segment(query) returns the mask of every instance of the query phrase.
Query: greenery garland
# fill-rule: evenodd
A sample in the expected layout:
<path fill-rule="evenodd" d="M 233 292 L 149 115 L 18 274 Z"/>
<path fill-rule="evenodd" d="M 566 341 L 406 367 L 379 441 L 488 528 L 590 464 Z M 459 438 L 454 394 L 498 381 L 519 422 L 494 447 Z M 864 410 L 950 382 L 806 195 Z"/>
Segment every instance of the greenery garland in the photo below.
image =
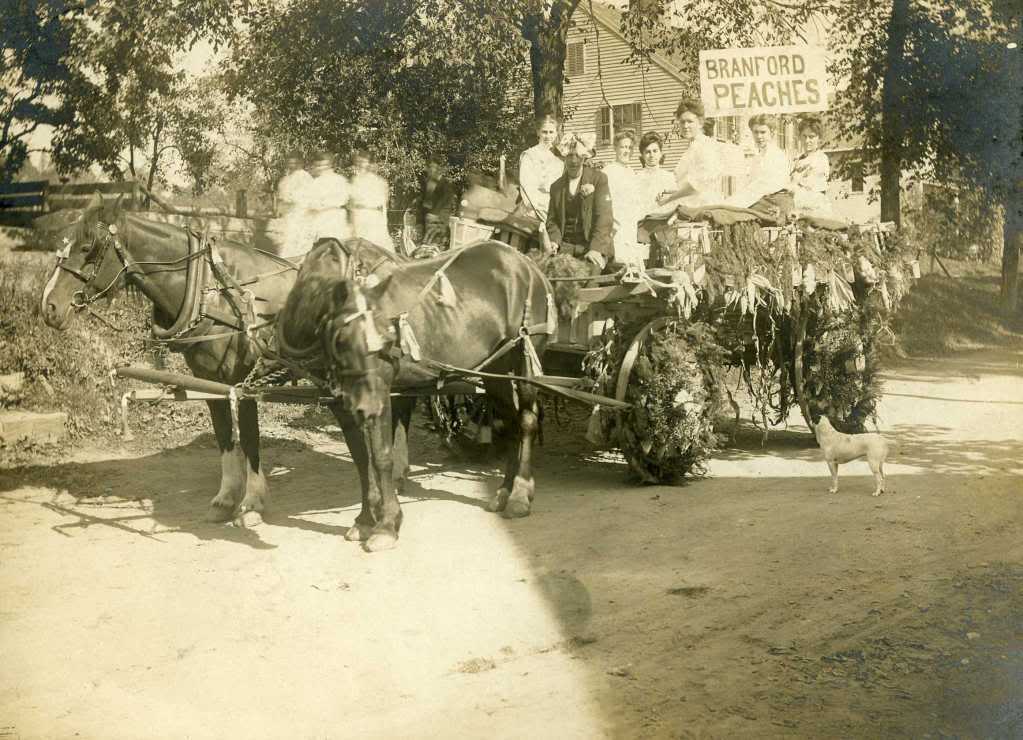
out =
<path fill-rule="evenodd" d="M 629 411 L 597 416 L 603 423 L 602 434 L 620 449 L 636 478 L 645 483 L 672 483 L 688 474 L 704 474 L 706 460 L 721 443 L 714 429 L 714 412 L 721 406 L 721 387 L 714 372 L 723 362 L 722 352 L 714 340 L 712 328 L 704 323 L 670 319 L 664 325 L 649 332 L 642 342 L 627 383 L 624 400 L 633 405 Z M 625 354 L 645 323 L 633 323 L 621 327 L 613 326 L 605 333 L 603 346 L 589 354 L 584 365 L 598 392 L 613 396 Z"/>

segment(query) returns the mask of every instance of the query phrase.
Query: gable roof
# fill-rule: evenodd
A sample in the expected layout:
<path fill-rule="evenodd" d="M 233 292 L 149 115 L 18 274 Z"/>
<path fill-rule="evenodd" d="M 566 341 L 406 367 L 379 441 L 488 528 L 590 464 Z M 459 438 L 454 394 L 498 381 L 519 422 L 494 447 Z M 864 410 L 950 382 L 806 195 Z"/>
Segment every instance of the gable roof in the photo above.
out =
<path fill-rule="evenodd" d="M 579 3 L 578 9 L 582 9 L 586 18 L 599 23 L 609 32 L 625 44 L 629 43 L 625 36 L 621 33 L 620 28 L 622 13 L 616 9 L 598 2 Z M 683 84 L 691 84 L 691 79 L 686 75 L 664 55 L 658 52 L 652 52 L 649 58 L 652 64 L 660 68 Z"/>

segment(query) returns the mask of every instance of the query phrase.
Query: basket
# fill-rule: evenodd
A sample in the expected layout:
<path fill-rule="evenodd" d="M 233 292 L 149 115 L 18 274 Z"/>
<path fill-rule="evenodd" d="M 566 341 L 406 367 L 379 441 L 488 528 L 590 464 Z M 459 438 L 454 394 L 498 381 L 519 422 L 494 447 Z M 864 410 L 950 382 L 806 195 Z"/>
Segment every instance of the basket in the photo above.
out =
<path fill-rule="evenodd" d="M 450 247 L 454 249 L 476 241 L 490 238 L 493 234 L 495 228 L 472 220 L 456 217 L 449 217 Z"/>

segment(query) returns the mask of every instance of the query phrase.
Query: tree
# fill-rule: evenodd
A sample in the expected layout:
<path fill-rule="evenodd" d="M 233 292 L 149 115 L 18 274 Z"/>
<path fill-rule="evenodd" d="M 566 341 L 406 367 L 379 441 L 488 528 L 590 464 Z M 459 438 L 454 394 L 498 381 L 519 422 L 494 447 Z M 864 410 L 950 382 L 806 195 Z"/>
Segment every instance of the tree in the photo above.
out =
<path fill-rule="evenodd" d="M 848 3 L 840 7 L 832 28 L 836 58 L 835 73 L 850 82 L 839 96 L 835 115 L 845 136 L 861 140 L 866 161 L 880 164 L 882 217 L 899 220 L 899 177 L 906 169 L 924 169 L 940 181 L 979 188 L 986 194 L 990 208 L 1004 210 L 1002 298 L 1005 311 L 1014 312 L 1018 299 L 1018 256 L 1023 215 L 1020 211 L 1021 189 L 1021 78 L 1019 49 L 1008 44 L 1020 41 L 1018 0 L 975 0 L 948 6 L 916 0 L 890 0 L 886 3 Z"/>
<path fill-rule="evenodd" d="M 518 22 L 522 35 L 529 43 L 529 52 L 534 111 L 537 115 L 552 112 L 560 116 L 563 111 L 562 99 L 563 95 L 564 65 L 567 47 L 567 35 L 573 16 L 581 0 L 554 0 L 550 3 L 538 2 L 525 2 L 518 10 Z"/>
<path fill-rule="evenodd" d="M 74 115 L 56 124 L 53 137 L 53 158 L 60 172 L 72 173 L 97 164 L 110 178 L 140 180 L 151 188 L 167 169 L 169 151 L 176 150 L 202 182 L 197 169 L 209 156 L 209 121 L 201 115 L 202 107 L 190 104 L 190 92 L 184 73 L 175 70 L 175 54 L 205 37 L 220 41 L 230 31 L 234 12 L 229 0 L 157 2 L 153 0 L 117 0 L 107 3 L 90 3 L 63 28 L 69 40 L 60 60 L 69 72 L 53 92 Z"/>
<path fill-rule="evenodd" d="M 229 73 L 233 93 L 248 100 L 259 115 L 258 137 L 271 144 L 277 159 L 290 148 L 308 152 L 321 147 L 344 157 L 360 146 L 376 151 L 391 182 L 410 184 L 415 181 L 428 153 L 440 151 L 466 167 L 494 161 L 498 153 L 518 141 L 530 108 L 519 83 L 526 67 L 526 44 L 508 16 L 483 0 L 391 0 L 352 2 L 333 0 L 297 0 L 286 7 L 272 0 L 259 0 L 245 15 L 246 34 L 233 50 Z"/>
<path fill-rule="evenodd" d="M 0 62 L 0 75 L 3 83 L 0 87 L 0 183 L 11 180 L 28 158 L 30 139 L 40 126 L 65 124 L 71 120 L 72 112 L 67 104 L 52 99 L 70 73 L 65 60 L 70 42 L 70 25 L 76 15 L 69 4 L 58 0 L 0 0 L 2 55 Z"/>

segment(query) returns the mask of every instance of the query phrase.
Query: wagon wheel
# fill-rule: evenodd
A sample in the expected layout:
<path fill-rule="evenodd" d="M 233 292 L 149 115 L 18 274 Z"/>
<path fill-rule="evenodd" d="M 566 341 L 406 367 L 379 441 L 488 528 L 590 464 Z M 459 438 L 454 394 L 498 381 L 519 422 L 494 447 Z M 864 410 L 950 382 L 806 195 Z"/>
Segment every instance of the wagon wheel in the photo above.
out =
<path fill-rule="evenodd" d="M 632 473 L 643 483 L 671 483 L 700 468 L 716 443 L 713 427 L 713 410 L 716 406 L 716 386 L 683 333 L 673 329 L 669 318 L 661 317 L 648 322 L 636 333 L 623 354 L 616 380 L 615 399 L 632 405 L 630 410 L 621 414 L 615 423 L 613 439 L 628 462 Z M 650 350 L 653 341 L 658 342 L 658 356 L 672 359 L 659 365 Z"/>
<path fill-rule="evenodd" d="M 795 318 L 793 358 L 789 365 L 793 388 L 804 420 L 811 430 L 821 415 L 827 415 L 836 429 L 848 433 L 857 433 L 865 431 L 867 421 L 873 416 L 876 392 L 872 388 L 878 369 L 876 354 L 868 345 L 860 356 L 862 367 L 856 364 L 857 352 L 846 351 L 817 361 L 818 365 L 827 363 L 823 376 L 846 378 L 845 382 L 838 384 L 815 383 L 807 370 L 822 338 L 808 308 L 804 306 Z"/>

